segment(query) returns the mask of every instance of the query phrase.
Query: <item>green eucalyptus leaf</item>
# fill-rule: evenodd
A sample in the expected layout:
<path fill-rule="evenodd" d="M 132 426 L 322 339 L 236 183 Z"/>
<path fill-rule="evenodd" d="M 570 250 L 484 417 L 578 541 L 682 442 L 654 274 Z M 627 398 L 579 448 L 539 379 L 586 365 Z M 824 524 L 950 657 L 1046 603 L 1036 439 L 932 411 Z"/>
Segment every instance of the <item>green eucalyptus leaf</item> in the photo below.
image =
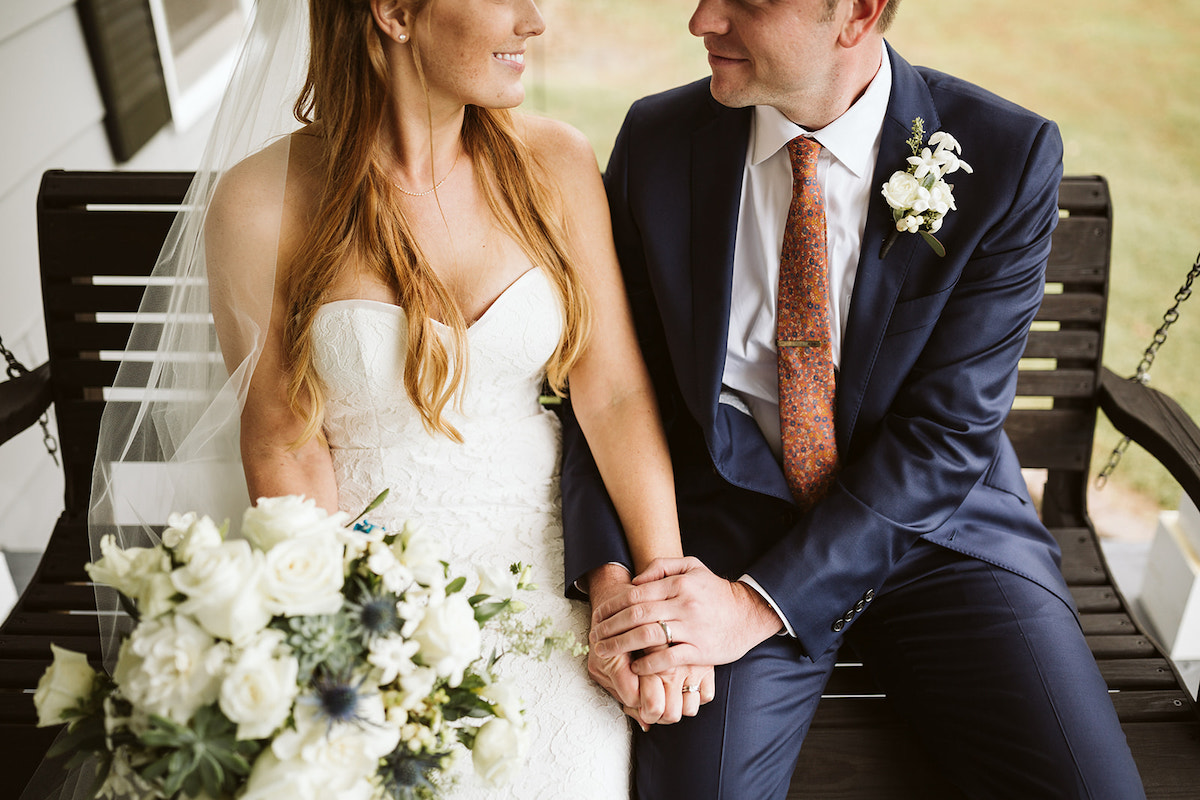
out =
<path fill-rule="evenodd" d="M 386 499 L 391 490 L 386 488 L 376 496 L 358 516 L 348 522 L 345 527 L 350 528 L 372 511 L 379 507 Z"/>
<path fill-rule="evenodd" d="M 466 576 L 460 576 L 448 584 L 446 588 L 446 595 L 449 596 L 463 590 L 466 584 Z"/>
<path fill-rule="evenodd" d="M 920 234 L 939 257 L 944 257 L 946 254 L 946 250 L 939 240 L 930 233 L 926 231 L 922 230 Z"/>

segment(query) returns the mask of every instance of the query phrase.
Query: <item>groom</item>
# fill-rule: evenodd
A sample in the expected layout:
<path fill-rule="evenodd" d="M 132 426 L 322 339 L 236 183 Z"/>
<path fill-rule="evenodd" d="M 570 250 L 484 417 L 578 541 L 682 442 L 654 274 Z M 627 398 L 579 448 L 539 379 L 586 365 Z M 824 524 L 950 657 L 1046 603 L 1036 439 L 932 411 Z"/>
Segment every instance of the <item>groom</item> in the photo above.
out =
<path fill-rule="evenodd" d="M 640 798 L 781 798 L 839 647 L 851 644 L 951 780 L 973 797 L 1143 798 L 1139 777 L 1060 574 L 1056 545 L 1035 514 L 1003 426 L 1014 395 L 1017 364 L 1041 297 L 1061 174 L 1061 140 L 1054 124 L 955 78 L 908 65 L 881 38 L 900 0 L 700 0 L 689 26 L 708 48 L 712 78 L 635 103 L 624 122 L 606 174 L 618 253 L 672 450 L 686 559 L 660 563 L 632 585 L 620 529 L 577 427 L 567 418 L 563 479 L 568 581 L 587 589 L 593 606 L 592 671 L 627 708 L 638 705 L 636 676 L 679 666 L 717 664 L 715 691 L 695 716 L 636 735 L 636 787 Z M 917 232 L 899 232 L 881 189 L 897 171 L 907 171 L 918 118 L 926 147 L 937 130 L 953 136 L 973 170 L 959 169 L 937 235 L 944 257 Z"/>

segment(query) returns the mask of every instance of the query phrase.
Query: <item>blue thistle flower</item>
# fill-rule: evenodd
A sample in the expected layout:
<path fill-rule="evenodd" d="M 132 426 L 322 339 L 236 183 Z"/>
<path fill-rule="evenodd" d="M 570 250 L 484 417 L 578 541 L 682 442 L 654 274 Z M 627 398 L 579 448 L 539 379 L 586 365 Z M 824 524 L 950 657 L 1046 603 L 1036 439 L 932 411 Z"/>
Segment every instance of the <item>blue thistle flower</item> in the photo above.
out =
<path fill-rule="evenodd" d="M 329 721 L 330 726 L 337 723 L 364 724 L 368 722 L 359 712 L 359 705 L 362 695 L 363 677 L 354 682 L 349 677 L 322 672 L 313 680 L 313 693 L 320 714 Z"/>

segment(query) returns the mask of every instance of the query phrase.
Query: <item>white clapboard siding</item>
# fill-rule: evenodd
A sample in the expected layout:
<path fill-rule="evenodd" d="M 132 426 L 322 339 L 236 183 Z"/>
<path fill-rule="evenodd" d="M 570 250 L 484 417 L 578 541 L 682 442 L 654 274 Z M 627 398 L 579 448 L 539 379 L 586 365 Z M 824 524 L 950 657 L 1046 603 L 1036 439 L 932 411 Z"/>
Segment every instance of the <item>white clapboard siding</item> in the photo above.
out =
<path fill-rule="evenodd" d="M 0 0 L 0 104 L 8 124 L 0 125 L 0 337 L 30 367 L 46 359 L 37 257 L 36 198 L 42 172 L 48 169 L 99 170 L 194 170 L 211 125 L 212 111 L 181 136 L 169 124 L 128 162 L 115 166 L 103 124 L 104 109 L 73 0 Z M 41 550 L 62 507 L 62 474 L 42 448 L 40 428 L 36 427 L 0 447 L 0 550 Z"/>

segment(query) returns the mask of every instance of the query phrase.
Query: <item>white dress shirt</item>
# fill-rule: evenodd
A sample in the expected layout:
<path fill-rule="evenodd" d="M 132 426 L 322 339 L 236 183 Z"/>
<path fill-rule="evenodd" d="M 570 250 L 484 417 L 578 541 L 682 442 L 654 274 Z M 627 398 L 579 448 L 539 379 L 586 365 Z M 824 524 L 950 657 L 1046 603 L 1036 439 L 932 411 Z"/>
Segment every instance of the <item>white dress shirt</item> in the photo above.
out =
<path fill-rule="evenodd" d="M 884 200 L 872 182 L 892 81 L 890 63 L 884 47 L 880 69 L 859 99 L 835 121 L 813 132 L 793 123 L 772 106 L 755 106 L 751 127 L 736 232 L 730 317 L 721 401 L 752 415 L 778 460 L 783 460 L 779 414 L 776 336 L 778 275 L 784 230 L 792 193 L 792 170 L 786 144 L 798 135 L 810 136 L 823 145 L 818 159 L 818 178 L 825 204 L 831 331 L 831 350 L 835 368 L 841 366 L 841 351 L 869 204 Z M 779 615 L 790 635 L 793 629 L 776 604 L 751 577 L 740 578 L 763 596 Z"/>

